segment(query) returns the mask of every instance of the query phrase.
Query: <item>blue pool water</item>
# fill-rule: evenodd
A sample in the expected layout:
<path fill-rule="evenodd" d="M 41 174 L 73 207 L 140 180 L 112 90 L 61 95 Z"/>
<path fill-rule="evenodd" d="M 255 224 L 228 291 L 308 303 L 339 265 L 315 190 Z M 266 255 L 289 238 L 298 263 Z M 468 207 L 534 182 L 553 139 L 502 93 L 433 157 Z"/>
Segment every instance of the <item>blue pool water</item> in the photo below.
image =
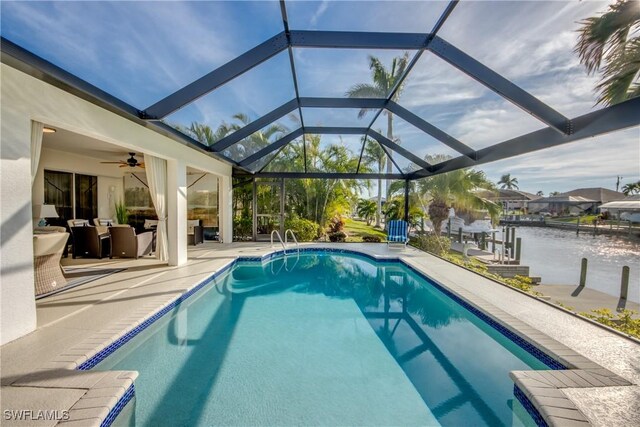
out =
<path fill-rule="evenodd" d="M 515 398 L 509 371 L 550 368 L 399 262 L 376 262 L 359 255 L 313 252 L 263 262 L 242 260 L 104 360 L 95 369 L 138 370 L 133 424 L 140 426 L 285 425 L 429 425 L 459 426 L 536 425 Z"/>

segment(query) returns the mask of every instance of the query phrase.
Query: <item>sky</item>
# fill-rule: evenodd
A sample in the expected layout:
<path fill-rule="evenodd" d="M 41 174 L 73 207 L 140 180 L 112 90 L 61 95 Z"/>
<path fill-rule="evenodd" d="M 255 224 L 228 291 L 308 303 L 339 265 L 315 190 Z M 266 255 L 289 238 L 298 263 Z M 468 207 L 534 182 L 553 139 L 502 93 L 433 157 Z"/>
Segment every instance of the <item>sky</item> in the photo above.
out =
<path fill-rule="evenodd" d="M 278 1 L 242 2 L 1 2 L 1 35 L 142 110 L 283 30 Z M 589 76 L 573 51 L 577 36 L 578 21 L 606 10 L 608 2 L 576 1 L 525 2 L 460 1 L 438 35 L 567 116 L 574 117 L 601 108 L 595 105 L 598 76 Z M 425 53 L 410 73 L 398 103 L 473 148 L 480 149 L 546 126 L 431 53 Z M 623 183 L 640 180 L 640 130 L 635 128 L 480 166 L 495 182 L 506 172 L 517 178 L 523 191 L 565 191 L 582 187 L 602 186 L 615 189 L 617 175 Z M 289 1 L 286 5 L 291 29 L 408 32 L 429 32 L 445 7 L 446 2 L 318 1 Z M 233 114 L 244 113 L 253 120 L 295 97 L 288 55 L 285 51 L 166 118 L 169 123 L 187 125 L 197 121 L 215 127 L 224 122 L 234 122 Z M 391 50 L 295 49 L 293 53 L 301 96 L 342 97 L 355 84 L 369 82 L 368 55 L 374 55 L 387 64 L 405 52 Z M 427 154 L 457 154 L 453 151 L 398 117 L 394 118 L 394 134 L 405 148 L 421 157 Z M 358 119 L 357 110 L 303 109 L 304 125 L 368 126 L 374 114 Z M 286 117 L 278 122 L 292 130 L 299 126 L 300 117 Z M 386 116 L 381 115 L 372 127 L 386 134 Z M 342 143 L 357 152 L 358 142 L 345 135 Z M 339 136 L 323 136 L 324 143 L 339 142 Z M 397 158 L 401 168 L 410 166 L 408 161 Z"/>

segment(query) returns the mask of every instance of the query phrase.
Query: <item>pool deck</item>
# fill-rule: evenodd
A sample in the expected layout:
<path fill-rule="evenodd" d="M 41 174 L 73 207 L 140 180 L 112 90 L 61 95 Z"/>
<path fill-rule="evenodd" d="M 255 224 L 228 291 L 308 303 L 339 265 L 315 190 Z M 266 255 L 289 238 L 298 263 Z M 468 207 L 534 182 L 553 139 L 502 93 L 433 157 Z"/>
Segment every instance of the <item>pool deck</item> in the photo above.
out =
<path fill-rule="evenodd" d="M 59 424 L 68 427 L 98 425 L 135 379 L 136 372 L 84 372 L 72 370 L 80 363 L 192 287 L 239 256 L 261 256 L 272 251 L 269 244 L 247 242 L 229 244 L 207 243 L 190 249 L 188 264 L 178 267 L 169 267 L 151 259 L 132 261 L 111 261 L 109 267 L 127 267 L 123 271 L 39 301 L 37 305 L 38 329 L 26 336 L 1 347 L 1 410 L 46 410 L 69 411 L 70 419 Z M 475 274 L 438 258 L 412 248 L 404 250 L 390 249 L 384 244 L 303 244 L 303 246 L 328 247 L 359 251 L 382 257 L 399 257 L 536 345 L 543 345 L 573 369 L 569 371 L 523 372 L 513 374 L 514 379 L 550 424 L 612 426 L 640 425 L 640 344 L 529 296 Z M 56 420 L 21 421 L 4 419 L 2 425 L 56 425 Z"/>

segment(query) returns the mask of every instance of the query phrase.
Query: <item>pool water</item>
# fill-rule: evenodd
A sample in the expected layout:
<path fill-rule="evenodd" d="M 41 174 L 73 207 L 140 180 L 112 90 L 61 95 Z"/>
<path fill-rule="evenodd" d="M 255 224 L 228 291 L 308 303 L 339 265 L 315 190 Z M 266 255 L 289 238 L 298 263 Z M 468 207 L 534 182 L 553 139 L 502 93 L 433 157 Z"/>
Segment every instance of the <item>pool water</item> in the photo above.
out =
<path fill-rule="evenodd" d="M 376 262 L 363 256 L 325 252 L 307 252 L 265 262 L 242 260 L 104 360 L 95 369 L 137 370 L 134 424 L 139 426 L 282 425 L 473 425 L 536 425 L 514 396 L 509 370 L 548 369 L 544 364 L 399 262 Z"/>

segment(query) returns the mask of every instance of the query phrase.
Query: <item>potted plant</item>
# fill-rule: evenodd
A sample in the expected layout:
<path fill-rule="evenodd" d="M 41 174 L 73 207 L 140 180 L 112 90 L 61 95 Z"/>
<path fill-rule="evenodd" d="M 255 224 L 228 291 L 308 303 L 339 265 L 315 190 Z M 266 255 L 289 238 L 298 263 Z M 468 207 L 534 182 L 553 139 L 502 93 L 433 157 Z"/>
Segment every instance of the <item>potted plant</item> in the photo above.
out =
<path fill-rule="evenodd" d="M 125 204 L 123 201 L 118 201 L 120 202 L 115 202 L 115 209 L 116 217 L 118 224 L 127 224 L 129 215 Z"/>

